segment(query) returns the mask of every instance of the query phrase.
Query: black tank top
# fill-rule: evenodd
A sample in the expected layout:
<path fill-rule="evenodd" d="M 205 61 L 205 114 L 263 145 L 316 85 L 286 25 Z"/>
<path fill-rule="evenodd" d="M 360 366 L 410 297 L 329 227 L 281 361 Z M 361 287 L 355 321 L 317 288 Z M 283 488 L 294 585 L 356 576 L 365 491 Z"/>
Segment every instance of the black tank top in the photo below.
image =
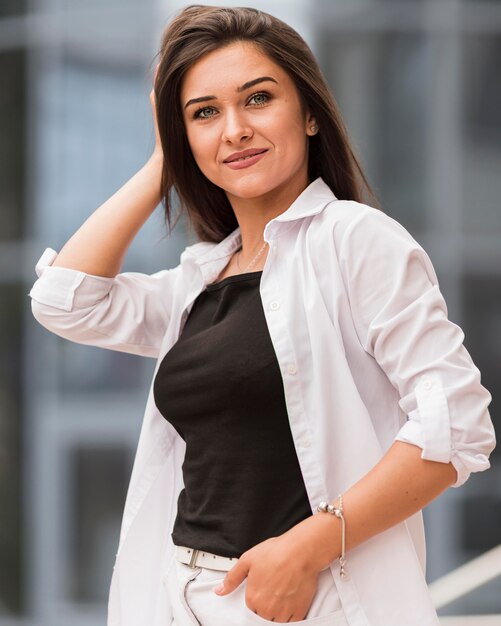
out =
<path fill-rule="evenodd" d="M 178 497 L 178 510 L 172 533 L 173 543 L 235 558 L 261 541 L 281 534 L 312 514 L 289 425 L 281 373 L 266 323 L 259 290 L 261 270 L 227 277 L 220 281 L 206 286 L 195 301 L 178 340 L 163 358 L 154 380 L 154 398 L 159 411 L 174 427 L 187 444 L 183 468 L 184 485 Z"/>

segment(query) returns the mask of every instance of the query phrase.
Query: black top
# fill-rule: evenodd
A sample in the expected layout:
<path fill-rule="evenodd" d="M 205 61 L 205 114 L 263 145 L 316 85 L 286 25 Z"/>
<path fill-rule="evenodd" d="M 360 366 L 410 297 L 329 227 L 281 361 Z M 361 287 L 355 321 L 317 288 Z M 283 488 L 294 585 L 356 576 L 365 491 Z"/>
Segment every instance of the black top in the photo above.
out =
<path fill-rule="evenodd" d="M 295 449 L 286 408 L 282 377 L 264 315 L 259 289 L 261 270 L 227 277 L 220 281 L 206 286 L 195 301 L 178 340 L 163 358 L 154 381 L 154 399 L 159 410 L 187 443 L 183 468 L 184 487 L 179 494 L 177 515 L 172 534 L 173 543 L 230 557 L 240 557 L 242 553 L 265 539 L 282 534 L 312 513 Z"/>

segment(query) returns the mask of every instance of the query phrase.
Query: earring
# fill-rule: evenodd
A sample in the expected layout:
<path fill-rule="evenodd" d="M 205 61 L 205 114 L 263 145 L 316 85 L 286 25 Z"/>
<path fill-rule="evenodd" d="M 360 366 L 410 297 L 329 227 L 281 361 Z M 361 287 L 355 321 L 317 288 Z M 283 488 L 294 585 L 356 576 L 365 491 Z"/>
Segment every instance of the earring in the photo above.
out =
<path fill-rule="evenodd" d="M 318 129 L 318 127 L 315 123 L 314 125 L 310 127 L 311 132 L 316 133 Z"/>

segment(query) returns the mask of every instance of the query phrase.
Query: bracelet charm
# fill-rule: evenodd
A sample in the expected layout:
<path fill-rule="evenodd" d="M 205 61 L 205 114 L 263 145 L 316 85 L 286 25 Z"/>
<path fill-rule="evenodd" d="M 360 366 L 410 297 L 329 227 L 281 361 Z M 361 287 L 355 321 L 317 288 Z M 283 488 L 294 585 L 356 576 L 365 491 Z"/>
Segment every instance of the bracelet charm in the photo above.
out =
<path fill-rule="evenodd" d="M 345 521 L 343 511 L 342 494 L 339 494 L 339 508 L 325 501 L 320 502 L 317 507 L 317 512 L 326 512 L 340 518 L 342 522 L 342 545 L 341 556 L 339 557 L 340 567 L 340 575 L 343 580 L 348 580 L 348 573 L 346 572 L 345 545 Z"/>

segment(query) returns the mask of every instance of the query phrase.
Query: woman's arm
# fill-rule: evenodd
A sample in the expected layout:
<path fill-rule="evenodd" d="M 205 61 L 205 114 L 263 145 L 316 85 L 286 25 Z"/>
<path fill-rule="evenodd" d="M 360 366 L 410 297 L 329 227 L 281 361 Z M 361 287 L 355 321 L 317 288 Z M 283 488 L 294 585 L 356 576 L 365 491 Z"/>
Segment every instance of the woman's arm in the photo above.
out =
<path fill-rule="evenodd" d="M 52 266 L 78 270 L 96 276 L 113 277 L 120 271 L 125 255 L 135 236 L 159 203 L 161 199 L 160 192 L 160 180 L 163 160 L 155 155 L 150 157 L 146 164 L 137 172 L 113 195 L 103 204 L 93 212 L 90 216 L 70 238 L 62 248 Z"/>
<path fill-rule="evenodd" d="M 171 318 L 177 285 L 182 273 L 181 265 L 149 275 L 137 272 L 118 273 L 128 247 L 136 234 L 160 200 L 160 183 L 163 158 L 156 119 L 153 89 L 150 94 L 155 126 L 156 146 L 148 162 L 118 191 L 106 202 L 100 206 L 68 241 L 59 254 L 51 248 L 47 248 L 36 265 L 37 280 L 29 293 L 34 318 L 44 327 L 63 338 L 79 343 L 145 356 L 157 358 L 164 333 Z"/>
<path fill-rule="evenodd" d="M 63 267 L 77 270 L 97 276 L 113 277 L 120 271 L 125 255 L 135 236 L 162 199 L 160 186 L 163 161 L 163 157 L 156 119 L 156 109 L 153 88 L 150 94 L 155 130 L 156 143 L 152 154 L 144 166 L 113 195 L 105 203 L 98 207 L 65 244 L 52 264 L 53 267 Z"/>
<path fill-rule="evenodd" d="M 279 623 L 304 619 L 316 589 L 316 580 L 319 573 L 341 555 L 342 520 L 328 513 L 316 513 L 297 524 L 283 534 L 260 543 L 244 553 L 225 577 L 223 588 L 216 592 L 220 595 L 231 593 L 249 576 L 247 604 L 261 616 Z M 345 547 L 347 561 L 346 570 L 349 576 L 349 550 L 363 542 L 403 521 L 423 508 L 454 483 L 458 479 L 454 465 L 421 459 L 420 447 L 396 440 L 379 462 L 363 477 L 343 494 L 343 507 L 346 526 Z"/>
<path fill-rule="evenodd" d="M 346 527 L 345 546 L 346 552 L 374 536 L 398 524 L 424 508 L 457 480 L 457 473 L 452 463 L 443 463 L 421 459 L 422 448 L 400 441 L 395 441 L 382 458 L 369 472 L 343 494 L 343 508 Z M 289 535 L 290 549 L 297 549 L 299 554 L 303 554 L 303 567 L 318 573 L 341 555 L 341 537 L 342 521 L 332 514 L 318 513 L 304 520 L 285 533 L 284 537 Z M 349 571 L 349 554 L 345 568 Z M 339 505 L 337 497 L 332 503 Z"/>

